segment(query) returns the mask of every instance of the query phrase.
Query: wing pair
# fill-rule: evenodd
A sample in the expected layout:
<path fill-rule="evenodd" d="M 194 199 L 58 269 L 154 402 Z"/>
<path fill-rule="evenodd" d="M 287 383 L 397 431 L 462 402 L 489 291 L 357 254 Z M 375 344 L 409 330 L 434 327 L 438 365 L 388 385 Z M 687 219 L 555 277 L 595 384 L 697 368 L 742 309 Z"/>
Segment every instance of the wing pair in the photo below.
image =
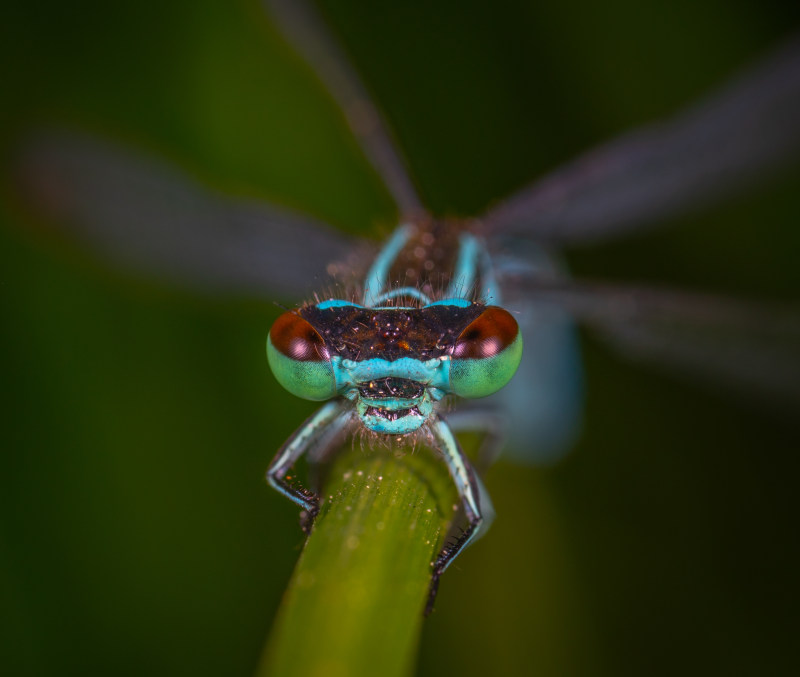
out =
<path fill-rule="evenodd" d="M 329 262 L 345 258 L 354 242 L 321 223 L 279 207 L 228 198 L 195 181 L 168 164 L 90 136 L 61 131 L 36 133 L 21 151 L 17 166 L 23 197 L 40 212 L 69 228 L 69 234 L 114 266 L 211 292 L 297 299 L 323 279 Z M 631 132 L 592 151 L 507 199 L 481 217 L 489 237 L 513 237 L 564 244 L 602 238 L 641 229 L 681 212 L 727 197 L 800 157 L 800 40 L 794 39 L 706 99 L 665 121 Z M 796 313 L 698 295 L 536 277 L 520 273 L 513 282 L 528 296 L 560 305 L 633 355 L 679 365 L 794 400 L 800 396 L 800 322 Z M 387 125 L 342 51 L 310 6 L 296 0 L 272 0 L 266 3 L 290 40 L 306 56 L 342 110 L 365 155 L 391 191 L 403 218 L 419 217 L 425 211 Z"/>

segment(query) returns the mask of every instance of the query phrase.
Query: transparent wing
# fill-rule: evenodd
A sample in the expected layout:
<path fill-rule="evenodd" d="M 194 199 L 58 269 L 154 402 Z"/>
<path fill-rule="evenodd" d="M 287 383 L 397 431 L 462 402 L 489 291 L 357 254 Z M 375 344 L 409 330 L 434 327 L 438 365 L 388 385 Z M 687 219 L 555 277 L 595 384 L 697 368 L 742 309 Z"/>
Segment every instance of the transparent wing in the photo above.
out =
<path fill-rule="evenodd" d="M 519 234 L 556 242 L 592 240 L 647 226 L 689 209 L 710 203 L 755 183 L 771 171 L 800 157 L 800 38 L 796 38 L 709 97 L 669 120 L 636 130 L 598 148 L 515 195 L 488 212 L 484 218 L 490 231 Z"/>
<path fill-rule="evenodd" d="M 353 244 L 347 237 L 322 224 L 280 208 L 258 203 L 230 199 L 216 193 L 185 175 L 166 162 L 131 151 L 109 141 L 75 133 L 45 132 L 29 140 L 20 152 L 17 167 L 19 185 L 24 202 L 49 219 L 68 226 L 67 235 L 118 268 L 214 293 L 235 293 L 273 298 L 277 295 L 296 299 L 318 285 L 331 261 L 344 260 Z"/>
<path fill-rule="evenodd" d="M 739 301 L 718 296 L 623 285 L 601 284 L 554 278 L 522 280 L 518 291 L 530 302 L 554 306 L 565 311 L 620 349 L 625 359 L 653 361 L 695 378 L 706 378 L 770 400 L 795 405 L 800 403 L 800 308 Z"/>
<path fill-rule="evenodd" d="M 404 218 L 415 218 L 426 213 L 407 170 L 401 153 L 394 143 L 389 129 L 354 68 L 350 64 L 343 50 L 327 29 L 322 19 L 311 4 L 302 0 L 263 0 L 269 11 L 287 37 L 313 68 L 341 109 L 352 132 L 358 141 L 365 155 L 378 173 L 391 193 Z"/>

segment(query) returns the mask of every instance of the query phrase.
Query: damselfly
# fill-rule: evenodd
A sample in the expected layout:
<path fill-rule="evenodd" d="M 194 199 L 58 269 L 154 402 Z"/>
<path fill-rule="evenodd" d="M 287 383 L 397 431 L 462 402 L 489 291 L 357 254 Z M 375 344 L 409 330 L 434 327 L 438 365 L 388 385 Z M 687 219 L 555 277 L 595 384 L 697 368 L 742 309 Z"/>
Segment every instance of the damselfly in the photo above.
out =
<path fill-rule="evenodd" d="M 307 359 L 278 368 L 279 375 L 298 395 L 335 398 L 284 449 L 269 472 L 273 482 L 312 513 L 316 502 L 303 490 L 284 486 L 280 477 L 309 442 L 327 443 L 354 420 L 345 393 L 354 397 L 359 420 L 379 434 L 406 434 L 414 427 L 428 430 L 444 452 L 463 499 L 470 526 L 454 549 L 443 551 L 436 565 L 433 581 L 476 532 L 486 498 L 437 411 L 437 397 L 446 390 L 463 394 L 487 394 L 483 381 L 453 386 L 453 378 L 425 371 L 429 359 L 445 365 L 459 355 L 463 331 L 485 313 L 484 303 L 497 303 L 500 289 L 528 344 L 517 379 L 529 389 L 525 397 L 508 397 L 496 410 L 527 425 L 517 429 L 517 448 L 552 458 L 567 446 L 580 410 L 570 317 L 587 321 L 627 348 L 787 397 L 796 397 L 800 379 L 786 337 L 797 337 L 793 320 L 739 304 L 651 290 L 574 283 L 563 274 L 549 249 L 571 241 L 621 233 L 731 189 L 795 154 L 800 140 L 796 120 L 800 104 L 800 70 L 797 44 L 789 46 L 709 100 L 668 122 L 613 142 L 474 220 L 455 224 L 429 219 L 375 106 L 319 21 L 299 3 L 273 3 L 280 21 L 320 74 L 339 103 L 365 153 L 396 198 L 403 224 L 368 274 L 357 307 L 351 295 L 308 306 L 281 321 L 289 337 L 274 353 Z M 260 293 L 301 289 L 332 261 L 346 260 L 352 243 L 322 226 L 282 211 L 221 203 L 200 194 L 193 185 L 149 164 L 128 158 L 108 145 L 62 135 L 45 137 L 29 153 L 28 175 L 41 200 L 66 213 L 90 243 L 116 262 L 208 287 L 256 290 Z M 377 373 L 363 365 L 365 345 L 351 335 L 358 314 L 366 324 L 389 317 L 393 333 L 402 316 L 426 326 L 422 337 L 394 336 L 394 351 L 371 357 L 381 361 Z M 499 347 L 513 350 L 498 385 L 514 367 L 516 331 L 499 310 Z M 446 313 L 460 318 L 445 328 L 450 337 L 428 356 L 425 344 Z M 705 340 L 711 332 L 729 332 L 724 353 Z M 326 328 L 337 329 L 344 348 L 333 350 L 323 337 Z M 491 422 L 492 412 L 468 410 L 468 422 Z M 298 332 L 294 317 L 309 323 L 317 334 Z M 334 323 L 311 321 L 314 313 L 335 317 Z M 469 360 L 488 355 L 465 346 Z M 301 371 L 301 387 L 286 374 Z M 412 363 L 402 362 L 402 350 L 411 355 Z"/>

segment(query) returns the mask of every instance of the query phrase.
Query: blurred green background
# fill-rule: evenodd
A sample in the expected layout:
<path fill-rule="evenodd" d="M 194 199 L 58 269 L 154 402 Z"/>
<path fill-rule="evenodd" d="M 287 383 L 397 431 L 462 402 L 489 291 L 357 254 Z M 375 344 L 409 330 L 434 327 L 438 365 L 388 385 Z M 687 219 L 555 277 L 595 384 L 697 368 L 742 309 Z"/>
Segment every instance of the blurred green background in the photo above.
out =
<path fill-rule="evenodd" d="M 263 347 L 267 328 L 280 310 L 271 303 L 213 301 L 119 274 L 53 238 L 16 201 L 8 162 L 4 160 L 0 236 L 0 464 L 0 664 L 8 675 L 249 675 L 254 666 L 302 542 L 294 506 L 264 486 L 263 473 L 275 450 L 314 407 L 282 392 L 268 372 Z M 419 674 L 664 675 L 684 674 L 767 675 L 798 674 L 798 418 L 712 387 L 701 389 L 656 368 L 628 364 L 587 335 L 584 348 L 588 394 L 584 433 L 574 453 L 554 468 L 522 470 L 500 463 L 487 478 L 499 516 L 491 532 L 449 571 L 422 639 Z M 438 213 L 472 214 L 590 146 L 692 101 L 800 26 L 797 3 L 718 0 L 602 3 L 368 2 L 321 2 L 396 130 L 427 203 Z M 105 134 L 163 156 L 219 190 L 295 205 L 353 233 L 387 232 L 395 220 L 392 204 L 345 130 L 342 119 L 309 70 L 279 37 L 256 2 L 45 2 L 7 4 L 0 28 L 0 149 L 6 159 L 27 130 L 56 121 Z M 618 243 L 567 253 L 575 273 L 794 300 L 800 289 L 800 184 L 797 171 L 727 205 Z"/>

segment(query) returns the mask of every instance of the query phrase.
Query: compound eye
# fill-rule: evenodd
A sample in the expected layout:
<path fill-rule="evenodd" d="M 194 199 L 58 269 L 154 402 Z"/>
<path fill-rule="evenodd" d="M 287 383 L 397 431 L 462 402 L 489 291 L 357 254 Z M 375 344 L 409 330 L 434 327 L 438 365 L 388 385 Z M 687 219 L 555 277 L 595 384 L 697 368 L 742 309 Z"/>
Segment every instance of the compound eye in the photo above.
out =
<path fill-rule="evenodd" d="M 519 364 L 522 352 L 522 338 L 516 321 L 506 310 L 495 306 L 488 306 L 483 313 L 464 329 L 457 340 L 451 355 L 450 382 L 450 391 L 465 398 L 475 398 L 489 395 L 500 389 L 511 379 Z"/>
<path fill-rule="evenodd" d="M 336 393 L 335 377 L 328 348 L 323 338 L 311 324 L 296 312 L 292 311 L 282 314 L 275 322 L 270 331 L 267 342 L 267 354 L 269 363 L 275 377 L 283 387 L 293 394 L 304 399 L 315 400 L 324 400 L 333 397 Z"/>
<path fill-rule="evenodd" d="M 298 361 L 329 361 L 329 356 L 323 338 L 311 324 L 295 312 L 291 311 L 282 314 L 275 322 L 270 331 L 269 337 L 274 347 L 287 358 Z"/>

